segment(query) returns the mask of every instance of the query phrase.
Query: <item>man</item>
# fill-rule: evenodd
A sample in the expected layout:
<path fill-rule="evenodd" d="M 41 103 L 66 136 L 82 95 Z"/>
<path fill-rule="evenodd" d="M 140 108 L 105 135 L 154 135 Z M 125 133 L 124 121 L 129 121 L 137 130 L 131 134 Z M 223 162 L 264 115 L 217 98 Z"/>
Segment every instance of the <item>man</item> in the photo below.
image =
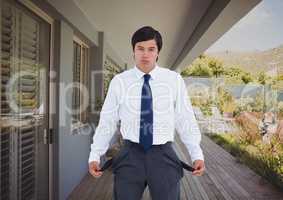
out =
<path fill-rule="evenodd" d="M 201 136 L 186 89 L 185 83 L 181 76 L 177 73 L 168 69 L 159 67 L 156 63 L 162 46 L 162 38 L 159 32 L 148 26 L 141 28 L 134 33 L 132 37 L 132 42 L 135 64 L 134 68 L 126 71 L 115 76 L 111 81 L 107 95 L 100 114 L 100 121 L 93 138 L 89 160 L 89 172 L 95 177 L 99 177 L 103 174 L 99 170 L 100 156 L 104 154 L 109 146 L 109 142 L 114 134 L 119 120 L 121 121 L 121 126 L 120 131 L 125 142 L 125 146 L 120 151 L 113 161 L 114 185 L 113 195 L 115 200 L 140 200 L 147 185 L 153 200 L 178 200 L 180 197 L 180 180 L 183 176 L 183 169 L 181 163 L 172 147 L 172 143 L 174 139 L 175 127 L 182 141 L 185 145 L 190 153 L 194 168 L 193 175 L 201 176 L 204 171 L 204 160 L 202 151 L 200 147 Z"/>

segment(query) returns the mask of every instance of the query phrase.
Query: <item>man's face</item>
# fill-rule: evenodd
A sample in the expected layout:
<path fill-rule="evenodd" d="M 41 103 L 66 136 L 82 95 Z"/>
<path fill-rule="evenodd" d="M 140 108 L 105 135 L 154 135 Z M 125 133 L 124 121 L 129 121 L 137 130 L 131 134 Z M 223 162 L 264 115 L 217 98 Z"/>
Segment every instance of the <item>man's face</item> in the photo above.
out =
<path fill-rule="evenodd" d="M 155 40 L 153 38 L 152 40 L 144 41 L 136 43 L 134 50 L 134 57 L 136 65 L 142 69 L 147 70 L 151 69 L 155 66 L 157 57 L 158 57 L 158 48 Z"/>

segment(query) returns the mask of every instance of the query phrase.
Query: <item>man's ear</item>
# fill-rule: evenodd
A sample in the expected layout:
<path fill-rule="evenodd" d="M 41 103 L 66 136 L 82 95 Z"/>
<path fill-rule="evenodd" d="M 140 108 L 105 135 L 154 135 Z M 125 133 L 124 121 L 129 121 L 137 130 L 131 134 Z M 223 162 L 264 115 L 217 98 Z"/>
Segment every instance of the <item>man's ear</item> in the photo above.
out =
<path fill-rule="evenodd" d="M 159 57 L 160 56 L 157 56 L 156 61 L 157 62 Z"/>

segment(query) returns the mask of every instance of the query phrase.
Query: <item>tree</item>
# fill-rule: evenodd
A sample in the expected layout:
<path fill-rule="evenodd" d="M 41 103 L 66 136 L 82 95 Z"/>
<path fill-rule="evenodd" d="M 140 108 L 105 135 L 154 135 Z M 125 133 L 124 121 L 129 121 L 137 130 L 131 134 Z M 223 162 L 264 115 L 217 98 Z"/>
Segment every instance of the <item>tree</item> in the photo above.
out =
<path fill-rule="evenodd" d="M 240 68 L 236 67 L 230 67 L 232 68 L 228 68 L 224 73 L 225 74 L 227 79 L 230 79 L 237 80 L 237 82 L 242 82 L 246 84 L 253 81 L 253 79 L 252 75 L 248 72 L 245 71 Z"/>
<path fill-rule="evenodd" d="M 198 62 L 193 63 L 189 71 L 190 71 L 189 74 L 190 76 L 194 76 L 211 77 L 213 75 L 211 69 L 204 63 L 200 60 L 196 61 Z"/>
<path fill-rule="evenodd" d="M 204 54 L 200 54 L 198 58 L 201 59 L 205 59 L 207 56 Z"/>
<path fill-rule="evenodd" d="M 226 112 L 234 112 L 235 108 L 236 110 L 236 105 L 235 100 L 231 93 L 226 90 L 222 87 L 219 87 L 217 90 L 217 105 L 221 113 Z"/>
<path fill-rule="evenodd" d="M 214 58 L 207 58 L 208 65 L 211 70 L 212 70 L 212 74 L 216 77 L 217 77 L 221 75 L 223 75 L 224 71 L 224 68 L 222 62 Z"/>
<path fill-rule="evenodd" d="M 193 66 L 191 71 L 190 74 L 192 76 L 199 76 L 206 77 L 210 77 L 212 76 L 212 72 L 211 71 L 207 66 L 201 65 L 196 65 L 198 66 Z"/>
<path fill-rule="evenodd" d="M 224 74 L 227 76 L 234 77 L 239 77 L 243 72 L 244 71 L 237 67 L 231 67 L 227 69 Z"/>
<path fill-rule="evenodd" d="M 244 72 L 241 77 L 241 80 L 246 84 L 253 81 L 253 78 L 251 74 L 247 72 Z"/>
<path fill-rule="evenodd" d="M 185 68 L 180 74 L 182 75 L 180 76 L 187 77 L 190 75 L 190 68 L 189 67 Z"/>
<path fill-rule="evenodd" d="M 264 85 L 268 82 L 267 81 L 269 78 L 264 71 L 261 71 L 258 76 L 258 79 L 257 79 L 260 84 Z"/>
<path fill-rule="evenodd" d="M 196 76 L 207 77 L 211 77 L 213 75 L 212 71 L 208 66 L 207 62 L 206 61 L 206 56 L 202 55 L 195 59 L 192 64 L 185 68 L 181 73 L 181 75 L 185 77 L 188 76 Z"/>

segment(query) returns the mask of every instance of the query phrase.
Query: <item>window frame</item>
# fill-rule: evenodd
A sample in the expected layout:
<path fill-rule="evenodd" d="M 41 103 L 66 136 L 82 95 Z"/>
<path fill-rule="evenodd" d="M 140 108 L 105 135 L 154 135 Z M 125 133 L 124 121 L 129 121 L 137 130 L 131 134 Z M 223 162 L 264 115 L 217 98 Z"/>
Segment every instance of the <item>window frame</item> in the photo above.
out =
<path fill-rule="evenodd" d="M 80 47 L 80 78 L 79 83 L 85 86 L 88 92 L 89 90 L 89 79 L 88 75 L 90 71 L 90 46 L 83 41 L 78 36 L 74 35 L 73 38 L 73 43 L 77 43 Z M 83 106 L 81 102 L 85 102 L 85 96 L 80 89 L 79 95 L 80 103 L 79 108 L 80 106 L 80 112 L 78 113 L 79 117 L 77 118 L 78 122 L 72 122 L 72 129 L 76 129 L 85 126 L 89 113 L 89 99 L 86 100 L 87 104 L 86 108 L 83 112 L 81 111 Z M 74 63 L 76 58 L 74 56 L 73 58 L 73 70 L 74 68 Z M 73 105 L 74 97 L 72 94 L 72 107 Z M 74 77 L 74 71 L 72 71 L 73 75 L 72 77 Z M 73 80 L 72 79 L 73 83 L 75 82 L 74 78 Z M 84 48 L 87 51 L 83 51 Z M 72 113 L 72 119 L 74 115 Z M 75 50 L 74 47 L 73 50 Z"/>

